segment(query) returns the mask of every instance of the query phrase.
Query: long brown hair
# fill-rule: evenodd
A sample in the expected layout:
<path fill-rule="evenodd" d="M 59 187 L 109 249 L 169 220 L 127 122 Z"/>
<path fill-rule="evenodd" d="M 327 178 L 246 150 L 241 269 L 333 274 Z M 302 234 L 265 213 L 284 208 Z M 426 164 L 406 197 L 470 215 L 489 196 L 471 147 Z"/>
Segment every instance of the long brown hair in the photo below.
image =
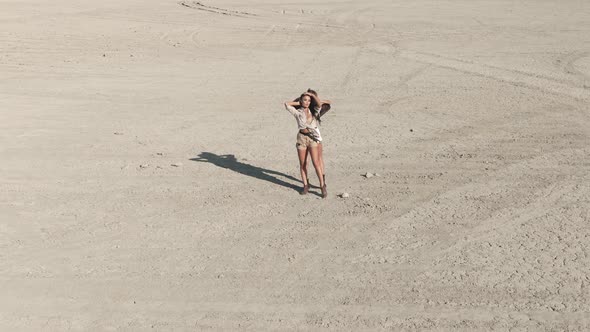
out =
<path fill-rule="evenodd" d="M 321 118 L 320 111 L 316 110 L 316 109 L 318 106 L 314 98 L 311 98 L 310 109 L 310 111 L 313 117 L 317 120 L 317 121 L 319 125 L 321 123 L 320 116 Z M 317 96 L 317 92 L 309 88 L 307 90 L 307 95 L 308 94 L 313 94 L 316 98 Z M 305 93 L 299 98 L 302 98 L 306 93 Z"/>

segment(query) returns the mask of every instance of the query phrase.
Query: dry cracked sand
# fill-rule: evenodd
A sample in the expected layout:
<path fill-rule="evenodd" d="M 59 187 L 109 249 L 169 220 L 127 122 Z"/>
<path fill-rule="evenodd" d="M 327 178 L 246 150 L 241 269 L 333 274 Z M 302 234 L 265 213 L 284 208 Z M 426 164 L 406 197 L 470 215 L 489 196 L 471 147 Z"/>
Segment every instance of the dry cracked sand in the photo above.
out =
<path fill-rule="evenodd" d="M 590 3 L 586 1 L 504 0 L 239 1 L 115 0 L 91 1 L 0 0 L 0 331 L 199 331 L 204 330 L 267 331 L 381 331 L 582 331 L 590 329 L 590 208 Z M 306 196 L 299 196 L 300 181 L 295 146 L 296 123 L 281 105 L 311 87 L 335 104 L 322 123 L 329 199 L 320 199 L 317 186 Z"/>

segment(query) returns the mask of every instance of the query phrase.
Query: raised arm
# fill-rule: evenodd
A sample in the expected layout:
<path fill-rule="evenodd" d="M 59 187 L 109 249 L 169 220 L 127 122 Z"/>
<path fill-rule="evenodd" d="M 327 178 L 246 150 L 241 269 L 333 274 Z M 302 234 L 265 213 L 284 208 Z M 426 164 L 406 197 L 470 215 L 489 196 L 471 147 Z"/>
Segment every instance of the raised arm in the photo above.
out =
<path fill-rule="evenodd" d="M 293 106 L 297 106 L 300 104 L 297 102 L 288 101 L 284 103 L 284 105 L 285 109 L 294 116 L 296 115 L 297 111 L 295 107 Z"/>
<path fill-rule="evenodd" d="M 322 102 L 318 97 L 311 93 L 307 93 L 305 94 L 311 97 L 309 98 L 312 98 L 315 103 L 319 109 L 320 107 L 321 109 Z"/>

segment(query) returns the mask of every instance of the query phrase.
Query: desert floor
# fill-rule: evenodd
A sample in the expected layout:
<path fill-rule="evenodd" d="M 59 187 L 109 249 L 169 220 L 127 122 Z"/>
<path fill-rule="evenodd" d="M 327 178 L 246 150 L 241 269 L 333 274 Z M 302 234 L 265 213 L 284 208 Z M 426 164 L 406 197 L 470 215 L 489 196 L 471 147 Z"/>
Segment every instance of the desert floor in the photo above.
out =
<path fill-rule="evenodd" d="M 0 0 L 0 331 L 332 330 L 337 331 L 400 330 L 450 331 L 527 330 L 590 330 L 590 5 L 589 1 L 497 0 L 241 1 L 113 0 L 91 1 Z M 320 199 L 315 175 L 311 194 L 302 197 L 295 143 L 296 123 L 282 105 L 310 87 L 334 104 L 322 123 L 329 199 Z"/>

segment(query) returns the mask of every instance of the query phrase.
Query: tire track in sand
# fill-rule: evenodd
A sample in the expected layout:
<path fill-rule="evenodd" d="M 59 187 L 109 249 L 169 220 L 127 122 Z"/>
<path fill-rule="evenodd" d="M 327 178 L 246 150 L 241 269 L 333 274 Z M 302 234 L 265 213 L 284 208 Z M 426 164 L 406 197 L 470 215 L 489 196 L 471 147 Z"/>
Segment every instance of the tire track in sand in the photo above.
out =
<path fill-rule="evenodd" d="M 580 101 L 590 101 L 590 87 L 579 87 L 555 80 L 530 73 L 493 66 L 447 57 L 432 53 L 407 50 L 402 50 L 399 56 L 406 59 L 422 63 L 433 65 L 437 67 L 490 79 L 518 87 L 522 87 L 538 91 L 539 92 L 568 97 Z"/>
<path fill-rule="evenodd" d="M 564 73 L 576 76 L 585 81 L 590 81 L 590 73 L 585 73 L 577 69 L 575 65 L 578 61 L 589 56 L 590 52 L 584 51 L 577 51 L 575 52 L 569 53 L 561 57 L 556 60 L 556 66 L 561 69 Z"/>
<path fill-rule="evenodd" d="M 222 15 L 242 17 L 255 16 L 259 16 L 252 13 L 242 11 L 230 10 L 222 8 L 211 6 L 204 5 L 200 2 L 196 1 L 180 1 L 179 5 L 189 8 L 204 11 Z"/>

